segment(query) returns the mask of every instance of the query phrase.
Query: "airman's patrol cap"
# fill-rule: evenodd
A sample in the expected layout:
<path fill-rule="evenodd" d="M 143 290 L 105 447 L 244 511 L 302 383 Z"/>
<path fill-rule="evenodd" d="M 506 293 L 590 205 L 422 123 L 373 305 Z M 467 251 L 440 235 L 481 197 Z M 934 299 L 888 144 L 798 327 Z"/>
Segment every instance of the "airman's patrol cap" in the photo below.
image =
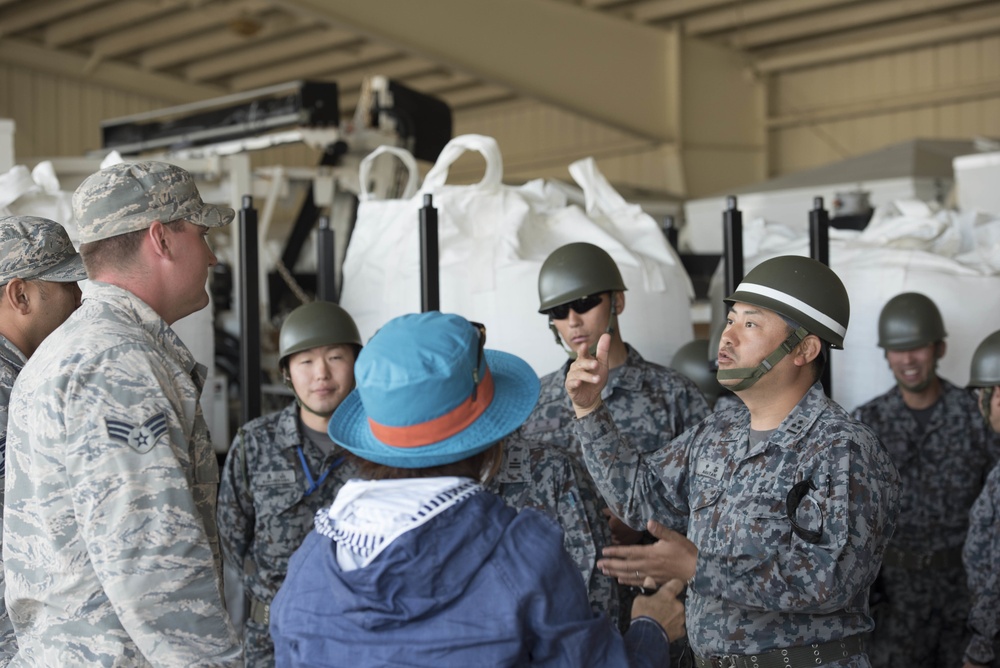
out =
<path fill-rule="evenodd" d="M 233 209 L 204 203 L 190 173 L 177 166 L 160 162 L 146 161 L 133 163 L 122 163 L 105 168 L 87 178 L 76 190 L 72 199 L 74 213 L 78 222 L 81 243 L 87 243 L 149 228 L 155 220 L 165 224 L 182 219 L 204 227 L 218 227 L 230 223 L 235 215 Z"/>
<path fill-rule="evenodd" d="M 0 218 L 0 287 L 16 278 L 42 280 L 54 282 L 74 282 L 88 278 L 82 262 L 63 226 L 49 219 L 31 216 L 12 216 Z"/>

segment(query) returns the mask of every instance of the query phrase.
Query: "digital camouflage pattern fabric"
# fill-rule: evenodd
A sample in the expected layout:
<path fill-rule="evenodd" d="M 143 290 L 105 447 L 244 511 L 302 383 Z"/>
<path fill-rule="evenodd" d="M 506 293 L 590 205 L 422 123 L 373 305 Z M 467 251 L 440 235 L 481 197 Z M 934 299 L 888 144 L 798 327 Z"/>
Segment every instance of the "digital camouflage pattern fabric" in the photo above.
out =
<path fill-rule="evenodd" d="M 357 464 L 337 445 L 327 456 L 299 433 L 298 404 L 292 403 L 281 411 L 253 420 L 244 426 L 235 437 L 225 464 L 220 488 L 217 515 L 224 558 L 240 574 L 244 591 L 261 606 L 269 606 L 285 578 L 290 557 L 313 527 L 316 512 L 332 503 L 338 491 L 348 479 L 358 477 Z M 244 625 L 243 641 L 246 665 L 254 668 L 274 665 L 274 648 L 266 620 L 249 618 Z M 327 476 L 312 493 L 307 493 L 310 485 L 299 458 L 299 447 L 316 481 L 327 471 Z"/>
<path fill-rule="evenodd" d="M 696 572 L 686 598 L 689 641 L 696 655 L 748 654 L 845 638 L 870 631 L 873 623 L 868 613 L 868 587 L 873 582 L 899 508 L 898 476 L 887 453 L 869 428 L 855 421 L 815 384 L 770 436 L 751 448 L 749 438 L 750 412 L 735 407 L 718 412 L 655 453 L 637 453 L 604 406 L 575 423 L 586 464 L 613 511 L 633 527 L 652 517 L 685 534 L 699 549 Z M 803 480 L 813 483 L 794 511 L 795 531 L 788 515 L 787 494 Z M 866 656 L 858 655 L 826 665 L 868 667 Z"/>
<path fill-rule="evenodd" d="M 232 208 L 204 204 L 191 174 L 179 167 L 161 162 L 148 162 L 122 163 L 105 168 L 87 178 L 75 191 L 72 200 L 74 214 L 78 222 L 81 244 L 149 228 L 155 220 L 164 223 L 183 220 L 205 227 L 219 227 L 231 222 L 235 214 Z"/>
<path fill-rule="evenodd" d="M 589 600 L 593 609 L 607 614 L 617 626 L 623 619 L 626 625 L 630 615 L 620 611 L 618 585 L 615 579 L 603 575 L 595 565 L 604 547 L 611 544 L 610 528 L 601 512 L 605 505 L 589 475 L 578 460 L 570 454 L 540 443 L 509 438 L 504 441 L 502 466 L 497 476 L 487 485 L 487 489 L 496 493 L 509 505 L 517 509 L 532 508 L 542 511 L 557 521 L 562 528 L 564 546 L 578 568 L 587 587 Z"/>
<path fill-rule="evenodd" d="M 1000 647 L 1000 464 L 991 470 L 983 489 L 970 511 L 970 524 L 963 550 L 963 560 L 968 579 L 968 587 L 971 594 L 971 604 L 967 622 L 972 637 L 964 651 L 964 659 L 985 666 L 1000 666 L 998 651 Z"/>
<path fill-rule="evenodd" d="M 900 515 L 876 586 L 880 600 L 876 614 L 877 624 L 870 643 L 870 655 L 875 668 L 926 665 L 949 665 L 957 662 L 969 640 L 966 628 L 969 600 L 960 554 L 969 525 L 969 511 L 1000 451 L 1000 442 L 985 426 L 972 395 L 941 378 L 942 395 L 931 409 L 926 428 L 922 428 L 905 404 L 901 391 L 896 387 L 854 410 L 853 416 L 873 429 L 887 449 L 900 475 Z"/>
<path fill-rule="evenodd" d="M 686 429 L 700 422 L 709 412 L 707 402 L 694 382 L 673 370 L 645 360 L 634 348 L 627 346 L 628 353 L 624 364 L 611 370 L 602 397 L 614 417 L 619 429 L 628 436 L 630 445 L 642 452 L 652 452 L 661 448 Z M 581 456 L 580 445 L 572 426 L 576 419 L 572 404 L 565 389 L 565 380 L 571 361 L 567 361 L 560 369 L 541 378 L 541 388 L 537 406 L 517 433 L 520 438 L 551 444 Z"/>
<path fill-rule="evenodd" d="M 8 410 L 12 388 L 17 377 L 27 360 L 23 354 L 5 337 L 0 336 L 0 531 L 2 531 L 2 520 L 4 501 L 4 493 Z M 2 595 L 4 584 L 4 575 L 2 567 L 2 560 L 0 560 L 0 666 L 7 665 L 18 649 L 13 626 L 10 620 Z"/>
<path fill-rule="evenodd" d="M 19 650 L 12 666 L 129 665 L 242 666 L 242 651 L 221 600 L 221 563 L 215 519 L 218 466 L 199 402 L 205 372 L 169 326 L 150 307 L 122 288 L 95 282 L 85 287 L 83 305 L 39 347 L 23 369 L 10 403 L 4 543 L 8 609 L 18 635 Z"/>
<path fill-rule="evenodd" d="M 630 446 L 642 452 L 653 452 L 665 446 L 680 433 L 701 421 L 709 412 L 707 401 L 695 383 L 675 370 L 647 361 L 633 348 L 627 344 L 626 362 L 610 371 L 602 396 L 620 429 L 628 437 Z M 565 377 L 572 362 L 570 359 L 560 369 L 541 378 L 541 388 L 537 406 L 516 435 L 520 438 L 543 443 L 571 454 L 582 464 L 582 454 L 579 441 L 573 428 L 575 413 L 565 387 Z M 625 630 L 635 593 L 633 588 L 615 585 L 619 591 L 620 629 Z M 676 658 L 682 653 L 687 642 L 682 639 L 672 643 L 671 654 Z M 602 525 L 607 525 L 607 519 L 601 516 Z M 636 529 L 642 530 L 646 523 L 642 523 Z"/>

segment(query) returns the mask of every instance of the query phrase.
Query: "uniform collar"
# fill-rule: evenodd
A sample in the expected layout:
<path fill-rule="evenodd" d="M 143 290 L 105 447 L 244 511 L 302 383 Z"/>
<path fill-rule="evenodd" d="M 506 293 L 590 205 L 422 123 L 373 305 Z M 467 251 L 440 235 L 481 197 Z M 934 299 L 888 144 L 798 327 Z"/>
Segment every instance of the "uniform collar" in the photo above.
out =
<path fill-rule="evenodd" d="M 12 343 L 5 337 L 0 334 L 0 359 L 1 359 L 19 372 L 27 361 L 27 357 Z"/>
<path fill-rule="evenodd" d="M 173 330 L 159 315 L 154 309 L 133 293 L 118 286 L 97 281 L 87 281 L 83 287 L 82 301 L 92 300 L 104 303 L 120 312 L 140 326 L 172 357 L 189 373 L 199 378 L 203 382 L 207 371 L 204 365 L 198 364 L 190 351 Z"/>
<path fill-rule="evenodd" d="M 758 455 L 773 447 L 783 450 L 793 449 L 803 436 L 808 433 L 821 414 L 827 410 L 831 402 L 823 391 L 821 383 L 815 382 L 784 419 L 768 439 L 747 450 L 745 457 Z M 723 440 L 748 443 L 750 423 L 750 417 L 748 412 L 745 420 L 739 428 L 733 430 Z"/>

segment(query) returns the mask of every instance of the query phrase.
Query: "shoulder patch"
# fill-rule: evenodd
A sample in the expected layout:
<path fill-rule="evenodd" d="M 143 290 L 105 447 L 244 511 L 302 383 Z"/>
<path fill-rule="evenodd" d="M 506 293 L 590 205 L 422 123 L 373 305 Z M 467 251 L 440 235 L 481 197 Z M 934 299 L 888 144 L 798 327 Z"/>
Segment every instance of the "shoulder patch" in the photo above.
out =
<path fill-rule="evenodd" d="M 160 438 L 167 433 L 167 417 L 161 412 L 154 415 L 138 426 L 121 420 L 105 419 L 109 437 L 113 440 L 126 444 L 140 454 L 148 453 Z"/>

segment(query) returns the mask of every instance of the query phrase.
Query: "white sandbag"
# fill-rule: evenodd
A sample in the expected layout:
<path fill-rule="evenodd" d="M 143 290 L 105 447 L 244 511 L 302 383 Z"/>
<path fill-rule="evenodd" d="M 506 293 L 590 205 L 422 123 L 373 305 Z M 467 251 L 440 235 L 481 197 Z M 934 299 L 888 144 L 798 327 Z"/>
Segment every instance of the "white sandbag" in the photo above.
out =
<path fill-rule="evenodd" d="M 566 359 L 546 325 L 545 317 L 538 313 L 537 278 L 542 262 L 554 249 L 573 241 L 586 241 L 604 248 L 618 264 L 628 289 L 621 325 L 625 338 L 647 358 L 667 365 L 676 349 L 692 338 L 690 310 L 691 285 L 687 274 L 653 219 L 618 196 L 590 160 L 576 164 L 570 169 L 585 195 L 588 212 L 568 202 L 564 192 L 539 180 L 517 187 L 502 184 L 502 157 L 494 139 L 479 135 L 464 135 L 450 141 L 414 196 L 397 200 L 379 200 L 363 192 L 356 225 L 344 261 L 341 304 L 354 318 L 365 341 L 391 317 L 420 310 L 419 213 L 425 193 L 432 196 L 439 223 L 440 308 L 486 324 L 489 347 L 514 353 L 527 360 L 540 375 L 554 369 Z M 449 166 L 467 151 L 479 152 L 486 160 L 486 171 L 480 183 L 466 186 L 446 185 Z M 364 159 L 361 170 L 371 168 Z M 384 151 L 399 155 L 399 149 Z"/>

